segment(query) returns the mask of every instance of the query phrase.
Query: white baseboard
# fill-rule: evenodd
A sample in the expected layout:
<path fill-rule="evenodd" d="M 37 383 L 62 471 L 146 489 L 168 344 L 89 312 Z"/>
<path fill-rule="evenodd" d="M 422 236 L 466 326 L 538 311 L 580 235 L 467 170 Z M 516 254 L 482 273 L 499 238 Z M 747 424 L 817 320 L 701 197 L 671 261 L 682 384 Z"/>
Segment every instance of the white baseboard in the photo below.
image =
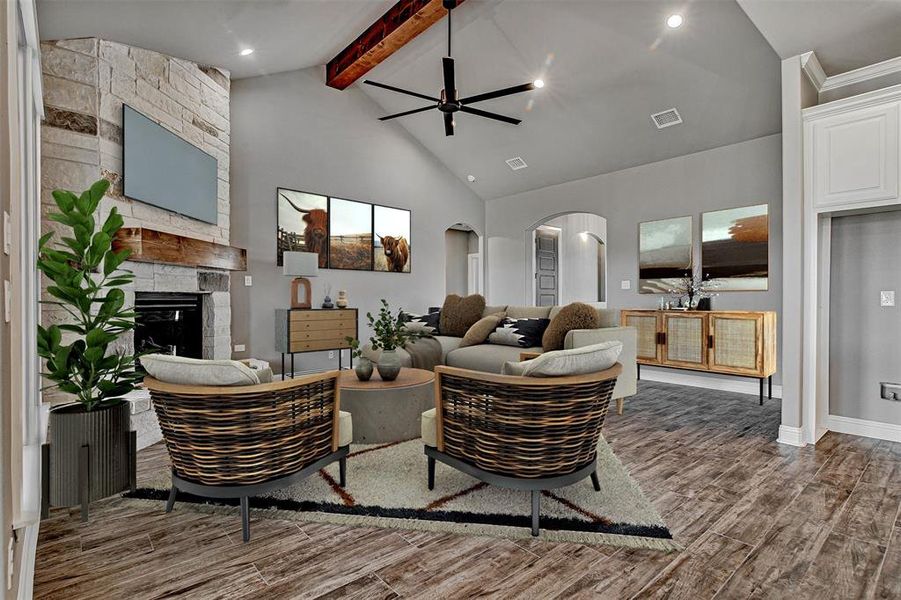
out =
<path fill-rule="evenodd" d="M 793 446 L 802 447 L 806 445 L 803 434 L 803 429 L 800 427 L 795 427 L 783 425 L 780 425 L 777 442 L 780 443 Z"/>
<path fill-rule="evenodd" d="M 30 600 L 33 596 L 33 586 L 37 544 L 40 524 L 40 520 L 24 528 L 24 536 L 22 552 L 22 561 L 19 576 L 19 582 L 17 600 Z"/>
<path fill-rule="evenodd" d="M 901 425 L 892 424 L 877 422 L 854 418 L 832 415 L 826 417 L 826 428 L 835 432 L 874 438 L 884 440 L 895 442 L 901 442 Z"/>
<path fill-rule="evenodd" d="M 759 396 L 759 383 L 739 376 L 731 377 L 698 376 L 685 372 L 670 371 L 658 369 L 654 371 L 652 367 L 642 366 L 640 379 L 645 380 L 718 390 Z M 773 384 L 773 398 L 782 398 L 782 386 Z"/>

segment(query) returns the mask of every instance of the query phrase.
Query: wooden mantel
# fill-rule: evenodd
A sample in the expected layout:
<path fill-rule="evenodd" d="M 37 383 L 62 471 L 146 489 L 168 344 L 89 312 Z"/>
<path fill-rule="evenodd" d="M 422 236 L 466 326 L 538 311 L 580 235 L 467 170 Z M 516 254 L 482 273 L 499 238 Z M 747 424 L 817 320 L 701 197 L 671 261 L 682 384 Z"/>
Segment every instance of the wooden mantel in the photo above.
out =
<path fill-rule="evenodd" d="M 245 271 L 247 263 L 246 250 L 239 248 L 144 228 L 122 228 L 113 243 L 114 250 L 131 249 L 130 261 L 160 263 L 192 267 L 204 267 L 236 271 Z"/>

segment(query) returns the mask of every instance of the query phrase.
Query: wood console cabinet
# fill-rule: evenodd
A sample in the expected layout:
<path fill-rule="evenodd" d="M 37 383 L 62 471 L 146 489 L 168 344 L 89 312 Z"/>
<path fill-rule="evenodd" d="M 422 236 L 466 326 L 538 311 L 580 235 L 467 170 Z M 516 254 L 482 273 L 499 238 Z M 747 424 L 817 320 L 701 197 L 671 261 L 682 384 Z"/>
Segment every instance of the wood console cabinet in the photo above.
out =
<path fill-rule="evenodd" d="M 345 337 L 358 338 L 358 311 L 354 308 L 344 309 L 275 309 L 275 336 L 276 350 L 282 354 L 282 373 L 285 372 L 284 358 L 286 353 L 291 356 L 291 373 L 294 374 L 294 354 L 298 353 L 337 350 L 339 370 L 342 366 L 342 350 L 350 348 Z"/>
<path fill-rule="evenodd" d="M 642 364 L 685 369 L 756 378 L 760 380 L 760 400 L 763 401 L 763 385 L 765 378 L 769 383 L 769 396 L 772 397 L 772 375 L 776 372 L 777 358 L 776 312 L 770 311 L 689 311 L 625 310 L 621 313 L 621 325 L 634 327 L 637 331 L 637 363 Z"/>

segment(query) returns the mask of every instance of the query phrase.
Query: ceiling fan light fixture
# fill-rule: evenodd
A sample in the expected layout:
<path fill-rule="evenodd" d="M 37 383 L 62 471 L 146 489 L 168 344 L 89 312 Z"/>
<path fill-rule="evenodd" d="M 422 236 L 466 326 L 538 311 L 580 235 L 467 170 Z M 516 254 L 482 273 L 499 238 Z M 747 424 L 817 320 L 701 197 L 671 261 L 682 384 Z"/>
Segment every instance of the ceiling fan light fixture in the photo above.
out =
<path fill-rule="evenodd" d="M 679 14 L 672 14 L 666 19 L 666 23 L 669 28 L 674 29 L 678 28 L 682 25 L 684 21 L 683 17 Z"/>
<path fill-rule="evenodd" d="M 534 80 L 533 84 L 535 88 L 540 89 L 544 87 L 545 86 L 545 82 L 541 79 L 537 79 L 535 80 Z"/>
<path fill-rule="evenodd" d="M 248 56 L 252 54 L 253 54 L 254 50 L 253 48 L 245 48 L 241 50 L 240 51 L 240 55 L 243 56 Z"/>

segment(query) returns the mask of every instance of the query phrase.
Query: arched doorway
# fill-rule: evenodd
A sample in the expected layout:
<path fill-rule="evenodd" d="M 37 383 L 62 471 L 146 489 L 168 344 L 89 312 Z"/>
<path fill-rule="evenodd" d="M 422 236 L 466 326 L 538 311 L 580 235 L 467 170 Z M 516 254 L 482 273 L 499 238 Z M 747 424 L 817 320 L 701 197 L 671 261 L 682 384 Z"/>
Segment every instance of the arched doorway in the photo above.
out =
<path fill-rule="evenodd" d="M 527 276 L 532 282 L 529 302 L 538 305 L 566 304 L 578 301 L 606 305 L 607 275 L 606 219 L 593 213 L 576 212 L 550 216 L 535 224 L 526 231 L 526 254 Z"/>
<path fill-rule="evenodd" d="M 481 237 L 470 225 L 463 223 L 456 223 L 447 228 L 445 232 L 445 272 L 446 294 L 458 294 L 462 296 L 483 293 L 483 281 L 481 253 Z"/>

